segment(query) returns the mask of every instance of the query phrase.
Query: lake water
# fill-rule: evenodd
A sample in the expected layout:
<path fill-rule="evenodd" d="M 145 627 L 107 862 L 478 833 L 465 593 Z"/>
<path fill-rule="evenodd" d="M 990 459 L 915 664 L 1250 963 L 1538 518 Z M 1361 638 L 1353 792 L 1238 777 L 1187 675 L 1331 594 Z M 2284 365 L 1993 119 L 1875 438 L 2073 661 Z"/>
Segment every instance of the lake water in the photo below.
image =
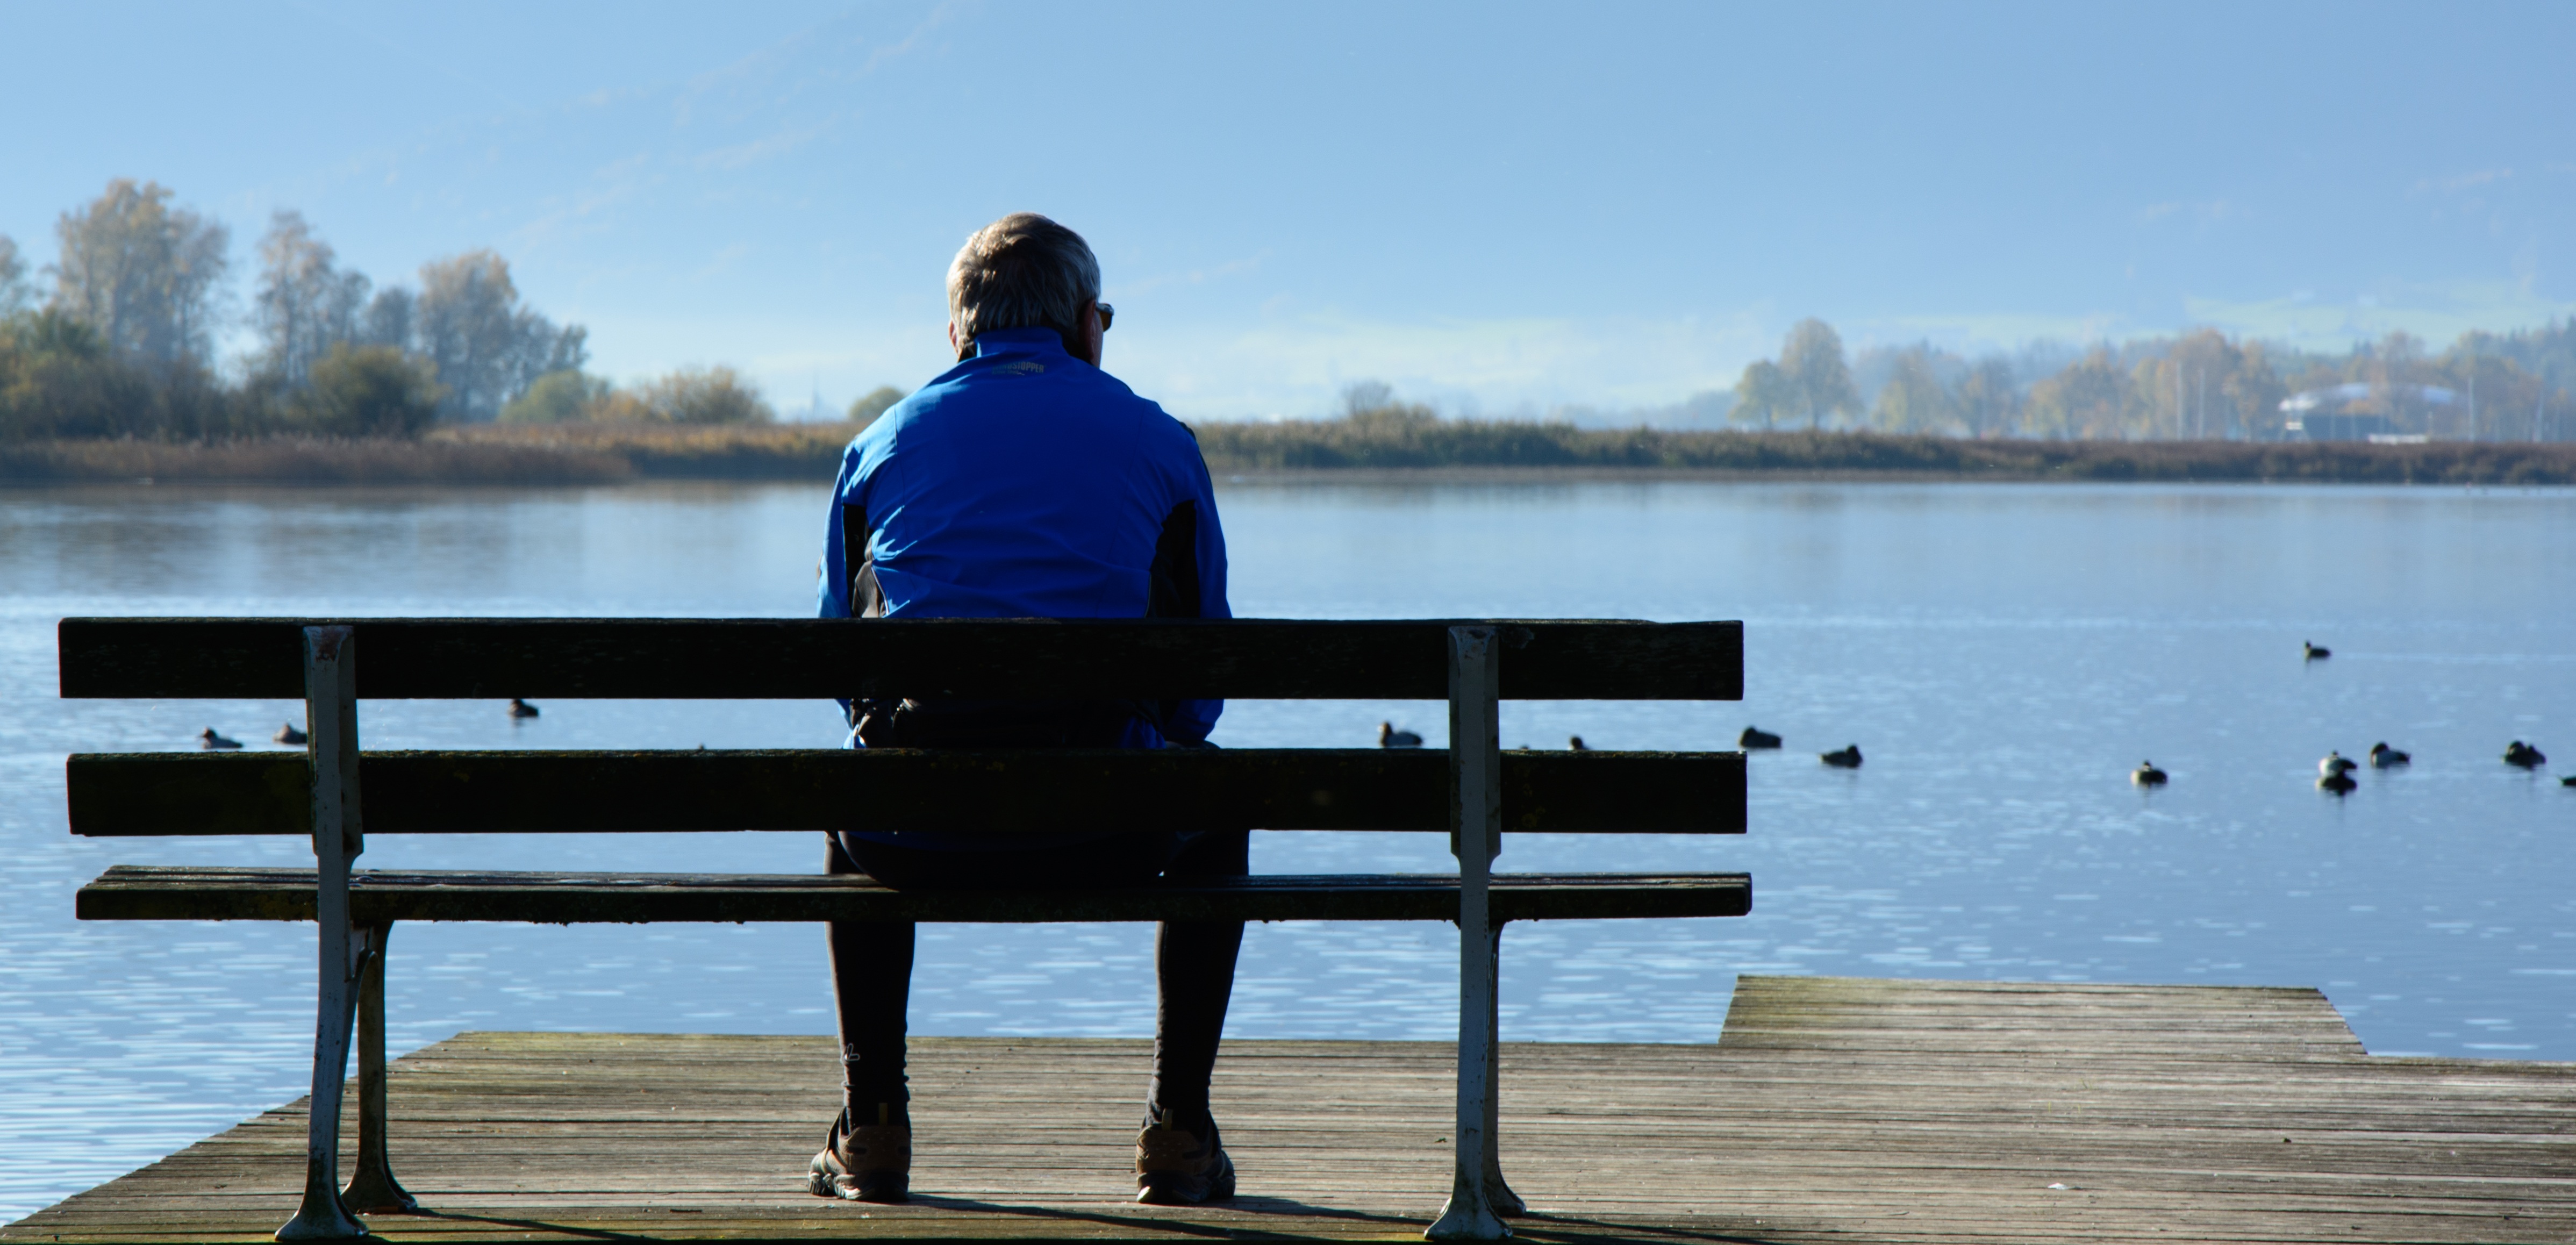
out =
<path fill-rule="evenodd" d="M 1748 721 L 1787 735 L 1788 749 L 1752 758 L 1750 835 L 1706 840 L 1512 838 L 1502 869 L 1750 869 L 1756 910 L 1743 920 L 1515 925 L 1506 934 L 1502 1020 L 1506 1039 L 1711 1041 L 1738 972 L 2320 986 L 2375 1052 L 2576 1060 L 2576 793 L 2555 780 L 2576 767 L 2576 491 L 1657 483 L 1226 486 L 1237 613 L 1302 617 L 1589 616 L 1747 621 L 1748 700 L 1740 705 L 1508 703 L 1505 745 L 1725 748 Z M 302 710 L 291 702 L 66 702 L 55 698 L 54 622 L 66 614 L 805 616 L 824 517 L 821 487 L 703 485 L 513 491 L 111 490 L 0 493 L 0 1192 L 3 1222 L 302 1093 L 312 1021 L 309 926 L 74 923 L 72 891 L 112 863 L 309 863 L 296 840 L 74 841 L 64 827 L 61 758 L 72 750 L 186 749 L 205 726 L 256 742 Z M 541 927 L 413 924 L 392 939 L 390 1033 L 404 1051 L 467 1028 L 829 1033 L 822 934 L 807 926 Z M 1147 1035 L 1153 998 L 1146 926 L 925 927 L 911 1022 L 923 1034 Z M 1454 936 L 1447 925 L 1288 924 L 1250 931 L 1228 1032 L 1242 1037 L 1454 1037 Z M 369 702 L 362 724 L 369 747 L 830 746 L 838 723 L 828 703 L 558 703 L 516 725 L 493 703 Z M 362 866 L 819 870 L 814 836 L 371 837 Z M 1227 746 L 1366 746 L 1383 718 L 1440 740 L 1438 703 L 1236 703 L 1216 735 Z M 1438 836 L 1258 834 L 1254 867 L 1271 872 L 1443 869 Z M 2317 758 L 2387 740 L 2417 759 L 2340 799 L 2313 788 Z M 2559 754 L 2538 776 L 2498 761 L 2514 737 Z M 1869 758 L 1860 772 L 1825 769 L 1815 754 L 1854 742 Z M 2171 787 L 2141 792 L 2125 775 L 2144 757 L 2171 771 Z M 2335 656 L 2303 663 L 2307 638 Z"/>

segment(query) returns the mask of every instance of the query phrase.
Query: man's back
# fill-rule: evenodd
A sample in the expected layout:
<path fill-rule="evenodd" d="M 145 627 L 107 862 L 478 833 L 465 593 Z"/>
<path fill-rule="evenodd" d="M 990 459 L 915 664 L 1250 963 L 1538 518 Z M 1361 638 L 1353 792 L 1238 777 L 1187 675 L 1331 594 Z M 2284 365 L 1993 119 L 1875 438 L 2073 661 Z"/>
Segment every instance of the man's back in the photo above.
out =
<path fill-rule="evenodd" d="M 1204 464 L 1186 428 L 1109 375 L 1068 355 L 1052 329 L 987 332 L 977 353 L 896 407 L 852 442 L 835 488 L 844 519 L 828 533 L 820 612 L 826 617 L 853 615 L 852 580 L 862 561 L 873 575 L 885 617 L 1226 617 L 1224 546 Z M 854 558 L 843 535 L 871 534 Z M 1167 579 L 1162 601 L 1154 590 L 1158 568 Z"/>

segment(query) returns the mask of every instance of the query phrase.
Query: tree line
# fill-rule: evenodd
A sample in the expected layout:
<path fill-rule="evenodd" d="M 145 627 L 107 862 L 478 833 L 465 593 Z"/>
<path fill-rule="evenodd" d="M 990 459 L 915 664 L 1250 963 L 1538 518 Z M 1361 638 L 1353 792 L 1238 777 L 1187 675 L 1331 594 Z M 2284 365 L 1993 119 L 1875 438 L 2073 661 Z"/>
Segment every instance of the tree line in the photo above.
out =
<path fill-rule="evenodd" d="M 246 309 L 231 298 L 231 235 L 225 224 L 175 203 L 173 191 L 156 183 L 117 179 L 96 199 L 59 217 L 56 260 L 35 272 L 15 241 L 0 234 L 0 441 L 124 437 L 203 440 L 286 433 L 332 436 L 414 436 L 435 424 L 612 420 L 716 424 L 770 422 L 776 414 L 754 384 L 730 367 L 693 368 L 624 390 L 588 373 L 587 330 L 556 323 L 521 299 L 502 256 L 483 248 L 425 262 L 412 282 L 381 285 L 345 265 L 298 211 L 278 210 L 258 243 Z M 255 346 L 225 368 L 214 358 L 219 331 L 236 323 L 249 329 Z"/>
<path fill-rule="evenodd" d="M 2049 341 L 1973 358 L 1926 343 L 1871 347 L 1850 355 L 1832 325 L 1810 318 L 1791 328 L 1777 357 L 1748 364 L 1733 390 L 1728 419 L 1743 426 L 1859 429 L 1976 438 L 2151 440 L 2269 440 L 2318 435 L 2326 417 L 2346 421 L 2338 427 L 2447 440 L 2554 441 L 2576 436 L 2576 321 L 2506 334 L 2471 331 L 2440 352 L 2413 335 L 2397 331 L 2339 355 L 2297 351 L 2208 329 L 2077 348 Z"/>

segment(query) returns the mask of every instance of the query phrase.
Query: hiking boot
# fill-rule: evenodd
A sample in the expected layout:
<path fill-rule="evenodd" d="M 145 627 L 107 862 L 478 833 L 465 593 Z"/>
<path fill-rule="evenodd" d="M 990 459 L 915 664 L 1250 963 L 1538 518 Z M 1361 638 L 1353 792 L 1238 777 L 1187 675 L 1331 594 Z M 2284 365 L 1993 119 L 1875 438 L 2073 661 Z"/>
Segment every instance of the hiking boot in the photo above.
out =
<path fill-rule="evenodd" d="M 909 1122 L 895 1123 L 899 1110 L 894 1104 L 880 1104 L 877 1110 L 879 1124 L 851 1127 L 847 1109 L 835 1122 L 824 1149 L 815 1156 L 810 1166 L 809 1191 L 813 1195 L 875 1203 L 903 1203 L 908 1201 L 908 1174 L 911 1155 Z"/>
<path fill-rule="evenodd" d="M 1166 1108 L 1152 1106 L 1148 1120 L 1137 1138 L 1138 1203 L 1158 1205 L 1195 1205 L 1233 1198 L 1236 1182 L 1234 1165 L 1223 1149 L 1215 1121 L 1202 1112 L 1194 1123 L 1203 1127 L 1203 1133 L 1184 1126 L 1184 1122 Z"/>

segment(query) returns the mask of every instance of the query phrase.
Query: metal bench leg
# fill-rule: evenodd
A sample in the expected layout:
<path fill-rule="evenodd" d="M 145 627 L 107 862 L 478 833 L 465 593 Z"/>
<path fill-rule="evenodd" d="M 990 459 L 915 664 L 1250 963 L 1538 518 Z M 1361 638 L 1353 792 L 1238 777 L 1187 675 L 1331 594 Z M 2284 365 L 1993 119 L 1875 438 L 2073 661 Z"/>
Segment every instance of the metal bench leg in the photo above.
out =
<path fill-rule="evenodd" d="M 1492 627 L 1452 627 L 1449 633 L 1451 695 L 1449 753 L 1453 782 L 1453 844 L 1460 872 L 1460 1004 L 1453 1190 L 1438 1219 L 1424 1233 L 1429 1239 L 1491 1241 L 1509 1237 L 1494 1190 L 1503 1189 L 1494 1140 L 1497 1006 L 1496 939 L 1487 908 L 1491 863 L 1499 848 L 1500 757 L 1498 723 L 1498 648 Z"/>
<path fill-rule="evenodd" d="M 1502 1174 L 1499 1161 L 1499 954 L 1504 922 L 1493 921 L 1490 932 L 1489 971 L 1497 986 L 1488 996 L 1490 1005 L 1486 1013 L 1487 1059 L 1483 1155 L 1483 1176 L 1488 1204 L 1502 1217 L 1526 1214 L 1526 1204 L 1507 1184 Z"/>
<path fill-rule="evenodd" d="M 308 1172 L 298 1214 L 274 1233 L 280 1241 L 349 1239 L 367 1235 L 367 1229 L 341 1201 L 337 1176 L 340 1112 L 364 942 L 351 927 L 349 885 L 350 864 L 361 849 L 353 634 L 351 627 L 306 627 L 304 643 L 312 788 L 312 821 L 317 862 L 317 1027 L 308 1123 Z"/>
<path fill-rule="evenodd" d="M 385 1052 L 385 981 L 386 945 L 392 921 L 362 927 L 367 947 L 358 990 L 359 1137 L 357 1168 L 341 1197 L 346 1208 L 363 1213 L 417 1213 L 420 1208 L 415 1198 L 403 1189 L 390 1170 L 387 1135 L 387 1070 Z"/>

